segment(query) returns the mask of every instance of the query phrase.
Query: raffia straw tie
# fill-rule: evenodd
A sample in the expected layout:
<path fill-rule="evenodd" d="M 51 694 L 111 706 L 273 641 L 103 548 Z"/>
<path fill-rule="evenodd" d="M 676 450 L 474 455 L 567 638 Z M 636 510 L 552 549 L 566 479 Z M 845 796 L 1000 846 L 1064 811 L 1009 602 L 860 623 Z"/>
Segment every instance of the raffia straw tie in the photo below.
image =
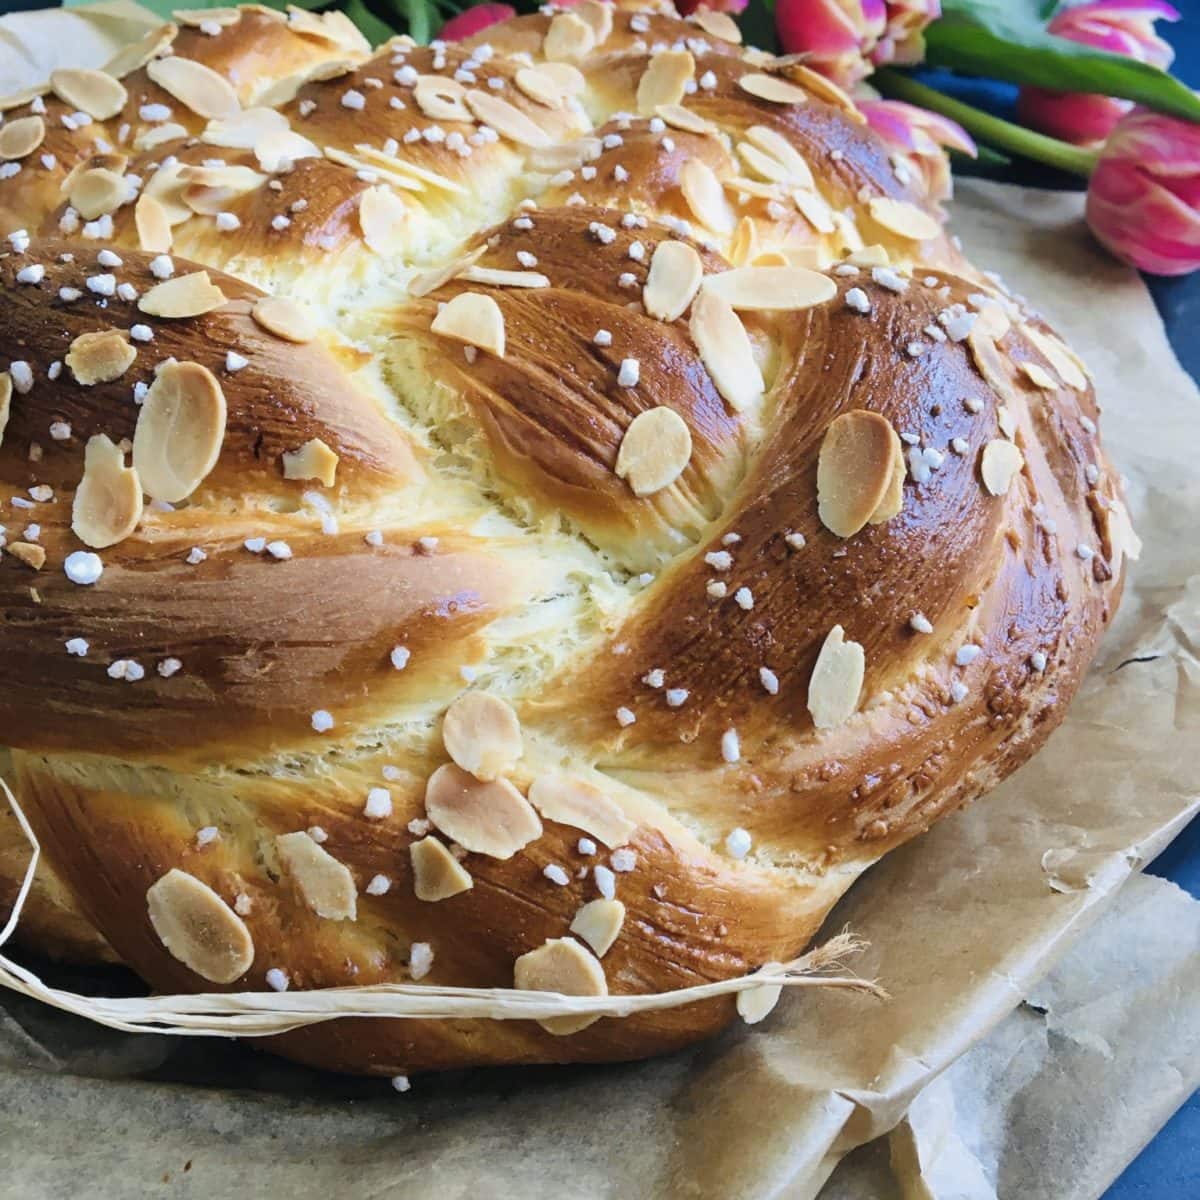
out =
<path fill-rule="evenodd" d="M 538 1020 L 580 1014 L 615 1017 L 674 1008 L 767 985 L 846 989 L 886 998 L 886 992 L 874 982 L 846 975 L 823 975 L 818 972 L 839 968 L 842 957 L 861 951 L 865 944 L 847 931 L 788 963 L 770 963 L 751 975 L 659 993 L 600 996 L 573 996 L 515 989 L 442 987 L 434 985 L 387 984 L 279 993 L 268 991 L 111 998 L 87 996 L 48 986 L 36 974 L 0 953 L 0 985 L 59 1009 L 117 1030 L 191 1036 L 268 1036 L 335 1019 L 354 1017 Z M 33 851 L 8 920 L 0 932 L 0 947 L 7 942 L 15 930 L 32 885 L 41 847 L 17 800 L 5 782 L 0 780 L 6 799 Z"/>

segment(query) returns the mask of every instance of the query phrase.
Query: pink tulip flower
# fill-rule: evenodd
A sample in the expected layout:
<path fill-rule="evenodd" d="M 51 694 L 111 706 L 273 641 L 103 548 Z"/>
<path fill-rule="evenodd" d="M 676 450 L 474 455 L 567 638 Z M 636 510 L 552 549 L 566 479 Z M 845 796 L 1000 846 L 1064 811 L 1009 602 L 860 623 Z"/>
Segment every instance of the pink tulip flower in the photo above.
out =
<path fill-rule="evenodd" d="M 860 100 L 858 106 L 870 127 L 878 133 L 900 159 L 923 180 L 927 196 L 936 203 L 949 198 L 951 191 L 950 169 L 944 147 L 956 149 L 975 158 L 978 149 L 973 140 L 962 127 L 948 118 L 904 102 L 892 100 Z"/>
<path fill-rule="evenodd" d="M 710 9 L 736 15 L 744 11 L 748 4 L 748 0 L 675 0 L 675 8 L 682 16 L 688 16 L 703 4 Z"/>
<path fill-rule="evenodd" d="M 1180 276 L 1200 267 L 1200 125 L 1137 108 L 1119 124 L 1106 142 L 1089 183 L 1086 211 L 1088 221 L 1097 238 L 1118 257 L 1151 274 Z"/>
<path fill-rule="evenodd" d="M 456 15 L 446 22 L 436 36 L 441 40 L 449 42 L 457 42 L 474 36 L 488 27 L 516 16 L 514 7 L 501 3 L 482 3 L 466 9 Z"/>
<path fill-rule="evenodd" d="M 872 64 L 880 66 L 890 63 L 905 64 L 919 64 L 924 58 L 924 29 L 941 15 L 940 0 L 886 0 L 886 25 L 884 33 L 871 53 Z"/>
<path fill-rule="evenodd" d="M 1061 9 L 1048 24 L 1048 30 L 1059 37 L 1145 62 L 1166 69 L 1174 59 L 1171 46 L 1155 34 L 1155 20 L 1177 21 L 1181 14 L 1165 0 L 1091 0 Z M 1100 144 L 1134 105 L 1126 100 L 1096 94 L 1059 92 L 1025 86 L 1018 97 L 1018 115 L 1023 122 L 1060 139 L 1081 145 Z"/>

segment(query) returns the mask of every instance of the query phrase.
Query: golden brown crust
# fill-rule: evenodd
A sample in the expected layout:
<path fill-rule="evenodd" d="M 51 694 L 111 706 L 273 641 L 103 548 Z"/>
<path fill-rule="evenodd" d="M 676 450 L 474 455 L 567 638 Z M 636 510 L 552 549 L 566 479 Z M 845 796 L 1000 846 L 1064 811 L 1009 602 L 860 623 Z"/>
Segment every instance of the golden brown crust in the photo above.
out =
<path fill-rule="evenodd" d="M 546 104 L 524 71 L 541 62 L 551 13 L 519 18 L 461 47 L 390 45 L 371 57 L 336 20 L 246 13 L 217 35 L 185 28 L 173 48 L 228 79 L 244 109 L 271 98 L 286 120 L 293 163 L 256 135 L 237 147 L 136 69 L 120 117 L 64 128 L 61 101 L 46 98 L 48 166 L 30 159 L 0 181 L 6 365 L 14 389 L 0 443 L 4 538 L 42 549 L 0 556 L 1 772 L 12 783 L 44 846 L 47 867 L 21 929 L 44 952 L 122 959 L 158 990 L 309 988 L 396 981 L 507 988 L 516 959 L 567 933 L 582 904 L 615 894 L 626 917 L 600 964 L 611 994 L 658 991 L 726 978 L 799 952 L 861 869 L 1019 766 L 1058 723 L 1119 597 L 1125 558 L 1136 551 L 1116 479 L 1098 444 L 1095 401 L 1082 368 L 1042 321 L 970 267 L 931 222 L 934 205 L 854 113 L 795 65 L 746 54 L 670 14 L 619 9 L 610 34 L 578 63 L 585 91 Z M 669 1050 L 712 1032 L 733 1016 L 733 1002 L 716 1001 L 552 1034 L 530 1021 L 341 1021 L 276 1038 L 280 1052 L 333 1069 L 390 1074 L 473 1064 L 624 1059 Z M 219 455 L 183 502 L 146 505 L 135 531 L 80 567 L 72 516 L 88 438 L 135 439 L 145 392 L 171 358 L 212 374 L 224 398 Z M 505 698 L 519 718 L 522 753 L 497 785 L 512 822 L 489 841 L 486 805 L 453 831 L 431 827 L 426 782 L 453 755 L 469 799 L 473 724 L 442 740 L 443 713 L 468 687 Z M 147 913 L 147 890 L 172 869 L 206 883 L 253 940 L 253 963 L 240 979 L 215 985 L 170 951 Z M 832 420 L 857 409 L 887 422 L 905 458 L 882 462 L 848 538 L 821 523 L 817 463 Z M 686 111 L 635 112 L 651 56 L 678 43 L 694 56 Z M 77 338 L 109 329 L 128 339 L 133 361 L 108 382 L 80 383 L 65 363 Z M 165 317 L 138 307 L 168 269 L 175 280 L 202 269 L 223 294 L 195 316 Z M 127 202 L 89 222 L 74 211 L 67 173 L 101 167 L 132 178 Z M 409 847 L 434 836 L 462 862 L 447 899 L 417 899 Z M 619 463 L 635 420 L 684 433 L 639 489 Z M 306 856 L 355 901 L 321 902 L 275 838 L 307 832 L 324 852 Z M 172 224 L 169 264 L 140 247 L 135 194 L 157 196 Z M 648 314 L 645 283 L 661 246 L 682 290 L 673 321 Z M 430 74 L 489 120 L 431 116 L 413 84 Z M 529 807 L 562 772 L 574 782 L 577 826 Z M 0 822 L 0 880 L 13 892 L 26 858 L 14 825 Z M 806 90 L 803 104 L 765 101 L 741 80 L 764 71 Z M 145 105 L 168 104 L 184 129 L 151 146 L 163 114 Z M 307 308 L 256 311 L 264 292 Z"/>

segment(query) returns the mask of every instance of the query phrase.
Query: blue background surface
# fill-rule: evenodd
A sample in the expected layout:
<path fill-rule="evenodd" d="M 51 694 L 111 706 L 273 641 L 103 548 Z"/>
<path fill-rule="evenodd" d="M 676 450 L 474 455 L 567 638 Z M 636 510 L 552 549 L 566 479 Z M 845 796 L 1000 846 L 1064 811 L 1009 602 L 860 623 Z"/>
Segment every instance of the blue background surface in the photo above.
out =
<path fill-rule="evenodd" d="M 1200 1200 L 1200 1092 L 1195 1094 L 1111 1187 L 1103 1200 Z M 1146 277 L 1177 356 L 1194 379 L 1200 380 L 1200 271 L 1192 275 L 1171 279 Z M 1200 0 L 1172 0 L 1185 18 L 1172 26 L 1160 22 L 1158 29 L 1177 50 L 1173 72 L 1194 89 L 1200 88 Z M 1015 119 L 1016 89 L 1002 84 L 956 78 L 946 71 L 922 71 L 924 82 L 1008 119 Z M 1149 872 L 1173 881 L 1200 898 L 1200 820 L 1195 821 L 1152 865 Z M 1031 185 L 1076 188 L 1080 184 L 1069 176 L 1029 164 L 1015 163 L 1001 172 L 981 172 Z"/>

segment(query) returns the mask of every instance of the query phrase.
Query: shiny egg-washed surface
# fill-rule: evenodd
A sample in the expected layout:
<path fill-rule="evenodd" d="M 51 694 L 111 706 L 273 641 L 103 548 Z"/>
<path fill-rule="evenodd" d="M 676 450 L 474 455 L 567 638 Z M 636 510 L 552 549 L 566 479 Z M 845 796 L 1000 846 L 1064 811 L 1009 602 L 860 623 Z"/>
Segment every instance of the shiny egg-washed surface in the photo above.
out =
<path fill-rule="evenodd" d="M 846 100 L 800 66 L 744 49 L 721 18 L 585 3 L 492 26 L 472 44 L 368 48 L 342 20 L 245 8 L 190 14 L 114 66 L 126 96 L 106 119 L 78 112 L 69 80 L 8 103 L 0 145 L 22 149 L 43 121 L 37 145 L 0 165 L 0 354 L 13 386 L 0 441 L 0 764 L 46 849 L 21 934 L 42 953 L 125 962 L 158 991 L 330 987 L 391 981 L 508 988 L 519 959 L 570 937 L 571 970 L 549 976 L 565 989 L 656 992 L 727 977 L 797 954 L 862 869 L 1019 766 L 1059 722 L 1119 597 L 1125 556 L 1136 552 L 1084 369 L 1031 307 L 970 266 L 941 228 L 915 168 L 889 154 Z M 631 1058 L 666 1051 L 719 1029 L 735 1012 L 727 999 L 556 1032 L 518 1021 L 340 1021 L 276 1038 L 282 1053 L 339 1070 L 380 1073 L 477 1064 Z M 134 439 L 148 386 L 170 358 L 211 371 L 228 410 L 217 463 L 183 503 L 147 503 L 133 534 L 98 551 L 102 574 L 80 583 L 72 511 L 89 438 Z M 820 302 L 732 306 L 751 369 L 733 380 L 697 328 L 708 282 L 673 321 L 651 316 L 642 298 L 657 249 L 675 241 L 691 246 L 707 281 L 732 267 L 819 282 Z M 823 522 L 817 469 L 834 420 L 865 411 L 891 425 L 894 506 L 842 537 Z M 520 742 L 493 784 L 462 770 L 461 792 L 426 803 L 430 778 L 453 757 L 447 710 L 467 692 L 499 698 L 516 714 Z M 689 444 L 670 481 L 640 496 L 617 460 L 635 418 L 663 408 L 683 419 Z M 162 916 L 193 893 L 151 890 L 177 871 L 211 888 L 187 937 L 233 937 L 233 977 L 221 978 Z M 117 378 L 84 386 L 63 363 L 82 334 L 116 329 L 137 353 Z M 203 269 L 227 301 L 190 318 L 155 317 L 138 306 L 152 287 Z M 263 294 L 283 297 L 316 318 L 317 336 L 287 341 L 254 316 Z M 488 339 L 432 327 L 465 294 L 487 297 Z M 89 217 L 72 203 L 88 170 L 125 180 L 118 204 Z M 9 818 L 0 819 L 0 893 L 14 893 L 29 850 Z M 319 441 L 337 459 L 334 481 L 290 477 L 283 458 Z M 534 833 L 504 858 L 489 824 L 504 805 Z M 816 724 L 827 679 L 850 691 L 847 711 Z M 293 833 L 307 833 L 325 857 L 294 856 Z M 171 226 L 165 250 L 148 219 L 162 211 Z"/>

